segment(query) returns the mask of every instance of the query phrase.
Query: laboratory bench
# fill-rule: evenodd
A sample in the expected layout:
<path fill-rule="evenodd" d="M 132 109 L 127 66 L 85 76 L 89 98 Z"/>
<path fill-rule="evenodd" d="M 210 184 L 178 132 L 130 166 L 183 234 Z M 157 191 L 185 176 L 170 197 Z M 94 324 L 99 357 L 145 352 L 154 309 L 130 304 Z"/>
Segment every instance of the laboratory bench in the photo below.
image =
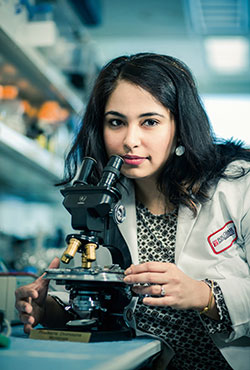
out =
<path fill-rule="evenodd" d="M 67 370 L 71 369 L 78 370 L 125 370 L 150 368 L 152 359 L 158 356 L 161 352 L 161 342 L 149 336 L 143 335 L 130 340 L 106 342 L 89 343 L 85 343 L 65 341 L 57 341 L 34 339 L 29 338 L 29 336 L 23 332 L 23 325 L 12 326 L 9 347 L 4 348 L 0 348 L 0 370 L 8 370 L 32 369 L 39 370 L 54 369 Z"/>

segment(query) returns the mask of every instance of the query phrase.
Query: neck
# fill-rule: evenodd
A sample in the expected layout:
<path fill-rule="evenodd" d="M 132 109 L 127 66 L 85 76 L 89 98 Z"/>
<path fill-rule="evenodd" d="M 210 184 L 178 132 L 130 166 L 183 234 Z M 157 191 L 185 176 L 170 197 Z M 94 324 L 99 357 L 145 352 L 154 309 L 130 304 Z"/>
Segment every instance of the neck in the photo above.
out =
<path fill-rule="evenodd" d="M 155 215 L 159 215 L 164 214 L 173 210 L 174 206 L 170 203 L 164 194 L 158 190 L 156 182 L 151 180 L 147 180 L 143 179 L 145 180 L 137 180 L 135 181 L 135 185 L 136 199 L 142 203 L 146 208 L 148 208 L 151 213 Z"/>

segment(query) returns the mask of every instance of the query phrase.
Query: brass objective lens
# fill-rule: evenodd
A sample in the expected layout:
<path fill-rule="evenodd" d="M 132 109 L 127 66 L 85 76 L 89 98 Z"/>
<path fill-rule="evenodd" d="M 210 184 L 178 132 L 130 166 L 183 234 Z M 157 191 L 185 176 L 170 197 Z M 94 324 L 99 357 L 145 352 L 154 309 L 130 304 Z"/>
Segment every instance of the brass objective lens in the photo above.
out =
<path fill-rule="evenodd" d="M 85 268 L 90 269 L 92 264 L 92 262 L 96 260 L 96 251 L 97 245 L 94 243 L 89 243 L 85 245 L 85 253 L 82 253 L 82 267 Z"/>
<path fill-rule="evenodd" d="M 67 248 L 63 254 L 61 258 L 61 261 L 66 264 L 68 264 L 70 261 L 75 255 L 78 249 L 81 245 L 81 243 L 78 239 L 74 238 L 71 238 L 70 240 Z"/>

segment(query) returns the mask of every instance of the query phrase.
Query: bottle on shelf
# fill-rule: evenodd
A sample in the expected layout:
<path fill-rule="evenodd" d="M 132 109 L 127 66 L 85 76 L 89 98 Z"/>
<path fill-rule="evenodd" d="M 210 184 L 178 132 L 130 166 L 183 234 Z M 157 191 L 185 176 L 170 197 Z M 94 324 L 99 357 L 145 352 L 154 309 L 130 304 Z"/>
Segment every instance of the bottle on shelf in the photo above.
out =
<path fill-rule="evenodd" d="M 8 126 L 21 133 L 24 134 L 26 130 L 24 118 L 24 106 L 22 101 L 19 97 L 19 92 L 17 86 L 13 85 L 1 85 L 0 92 L 0 121 L 4 122 Z"/>

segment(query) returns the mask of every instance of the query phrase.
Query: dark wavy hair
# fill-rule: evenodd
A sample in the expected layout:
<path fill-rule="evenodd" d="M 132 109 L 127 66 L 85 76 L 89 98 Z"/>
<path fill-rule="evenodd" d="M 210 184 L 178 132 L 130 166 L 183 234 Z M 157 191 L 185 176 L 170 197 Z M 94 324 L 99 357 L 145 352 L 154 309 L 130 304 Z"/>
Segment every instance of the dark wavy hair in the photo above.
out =
<path fill-rule="evenodd" d="M 237 159 L 250 160 L 250 152 L 243 147 L 241 142 L 226 141 L 217 142 L 213 134 L 208 118 L 198 94 L 194 79 L 188 67 L 181 61 L 171 56 L 148 53 L 140 53 L 135 55 L 118 57 L 107 64 L 101 71 L 95 83 L 83 118 L 81 127 L 67 156 L 65 164 L 65 183 L 70 182 L 76 175 L 77 167 L 85 155 L 95 158 L 98 164 L 91 181 L 95 184 L 100 177 L 103 168 L 108 161 L 103 138 L 103 126 L 105 106 L 110 95 L 120 80 L 128 81 L 145 89 L 170 111 L 174 116 L 176 127 L 177 145 L 182 144 L 185 148 L 185 153 L 180 157 L 173 155 L 168 159 L 158 179 L 158 187 L 168 198 L 176 206 L 183 204 L 187 206 L 196 214 L 196 206 L 198 202 L 202 203 L 207 200 L 210 186 L 214 184 L 222 177 L 226 177 L 224 172 L 227 165 Z M 243 170 L 234 177 L 239 177 L 245 174 Z"/>

